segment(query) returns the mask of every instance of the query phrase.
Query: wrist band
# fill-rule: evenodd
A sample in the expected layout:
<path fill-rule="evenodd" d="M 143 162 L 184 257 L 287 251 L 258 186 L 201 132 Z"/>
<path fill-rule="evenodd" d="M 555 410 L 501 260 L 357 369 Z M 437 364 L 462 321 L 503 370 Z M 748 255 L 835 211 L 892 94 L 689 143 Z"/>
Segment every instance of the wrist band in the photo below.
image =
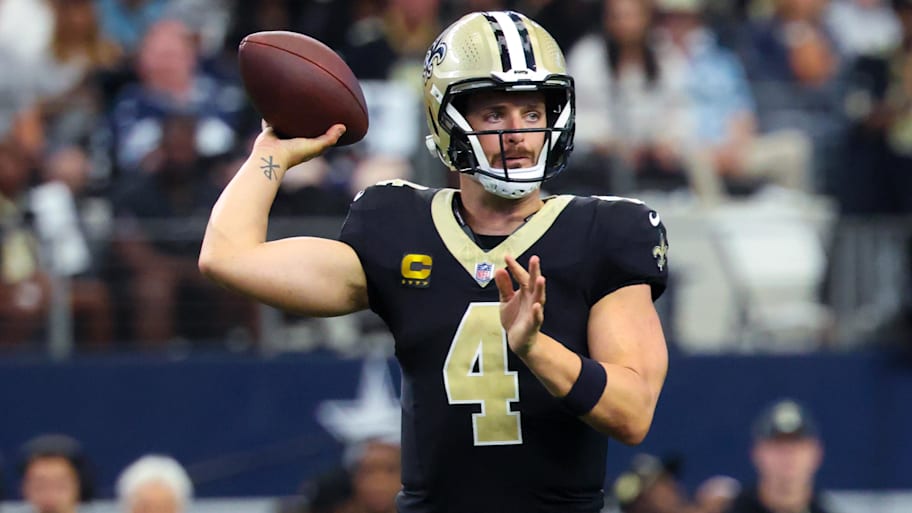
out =
<path fill-rule="evenodd" d="M 581 362 L 581 369 L 578 377 L 567 395 L 560 399 L 564 406 L 575 416 L 581 416 L 590 412 L 601 398 L 607 384 L 607 377 L 604 366 L 592 359 L 579 355 Z"/>

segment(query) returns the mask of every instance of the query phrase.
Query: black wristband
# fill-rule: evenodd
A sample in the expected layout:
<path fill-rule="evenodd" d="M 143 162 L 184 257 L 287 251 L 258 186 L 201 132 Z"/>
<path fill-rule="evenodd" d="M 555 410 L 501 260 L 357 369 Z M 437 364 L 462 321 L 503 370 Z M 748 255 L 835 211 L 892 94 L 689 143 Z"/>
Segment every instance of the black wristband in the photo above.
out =
<path fill-rule="evenodd" d="M 598 361 L 579 355 L 581 362 L 580 374 L 568 393 L 561 400 L 565 407 L 575 416 L 581 416 L 590 412 L 601 398 L 607 384 L 607 376 L 604 368 Z"/>

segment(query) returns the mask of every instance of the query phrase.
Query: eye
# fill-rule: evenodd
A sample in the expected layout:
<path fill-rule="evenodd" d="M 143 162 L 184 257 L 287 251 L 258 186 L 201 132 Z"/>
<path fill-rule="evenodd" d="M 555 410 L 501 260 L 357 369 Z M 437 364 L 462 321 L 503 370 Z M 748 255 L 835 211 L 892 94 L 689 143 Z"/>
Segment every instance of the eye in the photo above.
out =
<path fill-rule="evenodd" d="M 536 109 L 537 110 L 532 110 L 528 111 L 525 115 L 526 122 L 531 123 L 537 123 L 542 120 L 544 116 L 542 112 Z"/>
<path fill-rule="evenodd" d="M 492 110 L 485 113 L 483 119 L 487 122 L 496 122 L 500 121 L 503 117 L 502 113 L 496 110 Z"/>

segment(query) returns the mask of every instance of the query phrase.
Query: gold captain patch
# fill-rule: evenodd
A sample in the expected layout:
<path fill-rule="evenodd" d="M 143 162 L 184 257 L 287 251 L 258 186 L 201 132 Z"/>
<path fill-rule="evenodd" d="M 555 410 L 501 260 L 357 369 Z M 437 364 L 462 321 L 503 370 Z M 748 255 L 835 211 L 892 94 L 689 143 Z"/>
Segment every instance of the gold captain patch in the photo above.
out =
<path fill-rule="evenodd" d="M 422 254 L 410 253 L 403 256 L 401 263 L 401 285 L 416 288 L 427 288 L 429 285 L 433 260 L 431 256 Z"/>

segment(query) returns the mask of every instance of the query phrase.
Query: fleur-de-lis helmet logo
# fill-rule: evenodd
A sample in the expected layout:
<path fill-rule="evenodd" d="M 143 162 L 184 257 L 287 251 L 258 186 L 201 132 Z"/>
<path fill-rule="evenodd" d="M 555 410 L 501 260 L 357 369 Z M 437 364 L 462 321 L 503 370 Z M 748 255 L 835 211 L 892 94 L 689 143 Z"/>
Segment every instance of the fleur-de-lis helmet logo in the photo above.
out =
<path fill-rule="evenodd" d="M 446 56 L 447 50 L 447 44 L 441 40 L 439 36 L 430 47 L 426 55 L 424 63 L 423 75 L 425 82 L 431 78 L 433 66 L 440 64 Z"/>

